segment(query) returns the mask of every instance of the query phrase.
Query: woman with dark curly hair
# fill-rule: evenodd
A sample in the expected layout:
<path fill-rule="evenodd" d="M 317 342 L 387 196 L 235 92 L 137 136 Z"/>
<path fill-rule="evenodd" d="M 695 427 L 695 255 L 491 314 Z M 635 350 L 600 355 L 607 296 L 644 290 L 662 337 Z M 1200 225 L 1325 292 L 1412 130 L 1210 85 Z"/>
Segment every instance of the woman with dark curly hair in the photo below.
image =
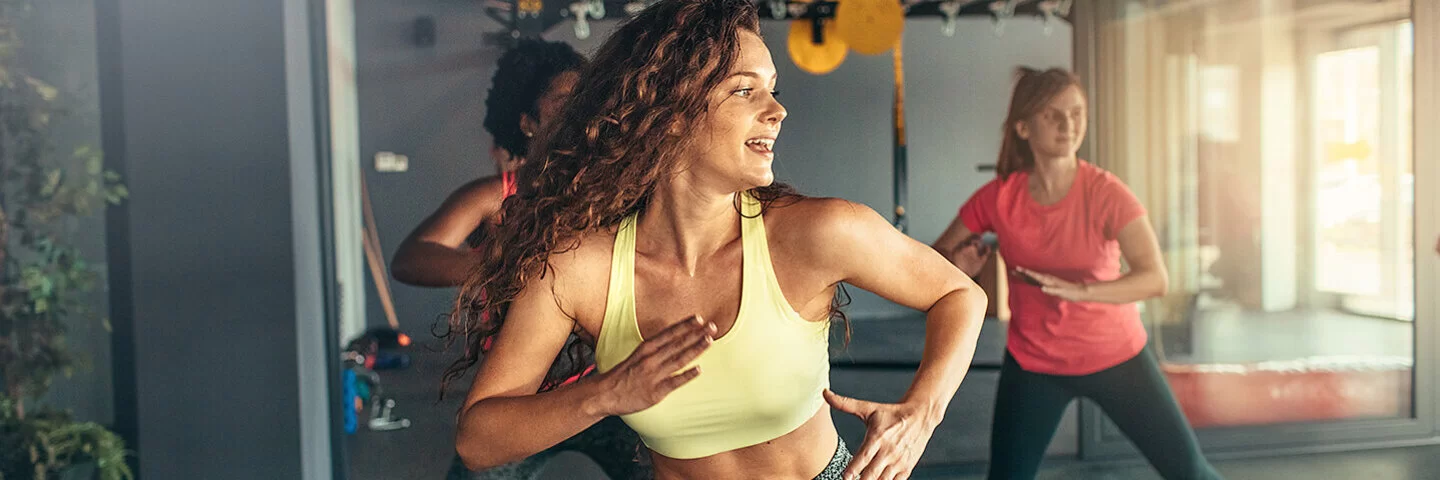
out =
<path fill-rule="evenodd" d="M 585 59 L 568 44 L 523 38 L 501 56 L 485 102 L 486 110 L 483 126 L 494 138 L 495 149 L 491 152 L 498 174 L 471 181 L 458 189 L 402 242 L 391 262 L 391 273 L 396 280 L 410 285 L 434 287 L 453 287 L 461 285 L 480 257 L 474 251 L 483 241 L 486 223 L 497 219 L 503 198 L 514 191 L 514 171 L 525 157 L 530 142 L 542 123 L 555 115 L 563 102 L 569 95 Z"/>
<path fill-rule="evenodd" d="M 500 57 L 486 101 L 485 129 L 493 136 L 497 152 L 492 152 L 499 174 L 472 181 L 456 191 L 402 243 L 392 261 L 392 275 L 401 282 L 421 286 L 451 287 L 460 285 L 481 258 L 477 250 L 484 242 L 488 223 L 498 220 L 502 199 L 514 192 L 514 171 L 527 154 L 530 141 L 543 123 L 554 117 L 573 88 L 584 58 L 565 43 L 523 39 Z M 591 458 L 614 480 L 651 478 L 648 467 L 636 461 L 639 438 L 617 418 L 609 418 L 544 452 L 513 463 L 477 472 L 469 472 L 457 457 L 446 477 L 453 480 L 509 480 L 534 478 L 552 456 L 564 451 L 575 451 Z M 568 363 L 553 367 L 557 370 L 568 369 Z"/>
<path fill-rule="evenodd" d="M 841 478 L 891 479 L 908 477 L 969 367 L 986 303 L 984 292 L 934 250 L 901 234 L 873 210 L 844 200 L 803 197 L 774 182 L 772 148 L 788 113 L 775 98 L 776 67 L 760 36 L 754 6 L 746 0 L 661 0 L 622 26 L 600 49 L 557 119 L 542 129 L 540 148 L 519 169 L 518 193 L 505 202 L 502 226 L 458 298 L 449 329 L 466 345 L 466 356 L 446 372 L 452 380 L 478 362 L 482 345 L 494 340 L 476 375 L 458 423 L 456 450 L 473 469 L 500 465 L 546 449 L 610 416 L 620 416 L 648 446 L 656 478 Z M 828 391 L 828 335 L 837 287 L 842 281 L 927 313 L 925 354 L 911 387 L 898 404 L 881 404 L 843 397 Z M 575 383 L 556 387 L 570 372 L 547 372 L 573 332 L 591 340 L 575 348 L 593 347 L 598 372 Z M 859 416 L 868 425 L 865 440 L 852 458 L 836 432 L 830 408 Z"/>

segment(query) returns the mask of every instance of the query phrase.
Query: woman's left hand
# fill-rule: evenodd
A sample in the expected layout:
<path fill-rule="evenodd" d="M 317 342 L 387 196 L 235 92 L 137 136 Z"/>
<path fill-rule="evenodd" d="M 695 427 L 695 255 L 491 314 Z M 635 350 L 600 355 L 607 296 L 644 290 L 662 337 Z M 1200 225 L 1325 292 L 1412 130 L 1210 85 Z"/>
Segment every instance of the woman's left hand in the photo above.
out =
<path fill-rule="evenodd" d="M 1069 301 L 1087 301 L 1089 290 L 1086 284 L 1067 281 L 1054 276 L 1023 268 L 1017 267 L 1016 270 L 1028 275 L 1040 283 L 1041 288 L 1044 293 Z"/>
<path fill-rule="evenodd" d="M 848 480 L 895 480 L 909 478 L 934 431 L 938 421 L 931 420 L 930 412 L 916 405 L 877 403 L 841 396 L 827 389 L 823 392 L 826 400 L 833 408 L 859 417 L 866 425 L 866 435 L 863 443 L 855 453 L 842 477 Z"/>

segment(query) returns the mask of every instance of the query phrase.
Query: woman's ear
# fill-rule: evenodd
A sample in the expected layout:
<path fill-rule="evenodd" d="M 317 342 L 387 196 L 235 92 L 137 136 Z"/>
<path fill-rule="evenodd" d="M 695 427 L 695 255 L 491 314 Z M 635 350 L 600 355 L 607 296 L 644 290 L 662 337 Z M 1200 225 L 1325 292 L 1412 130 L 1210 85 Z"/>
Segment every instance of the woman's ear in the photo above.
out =
<path fill-rule="evenodd" d="M 539 123 L 528 113 L 523 113 L 520 118 L 520 128 L 523 135 L 527 138 L 533 138 L 538 131 L 539 127 Z"/>

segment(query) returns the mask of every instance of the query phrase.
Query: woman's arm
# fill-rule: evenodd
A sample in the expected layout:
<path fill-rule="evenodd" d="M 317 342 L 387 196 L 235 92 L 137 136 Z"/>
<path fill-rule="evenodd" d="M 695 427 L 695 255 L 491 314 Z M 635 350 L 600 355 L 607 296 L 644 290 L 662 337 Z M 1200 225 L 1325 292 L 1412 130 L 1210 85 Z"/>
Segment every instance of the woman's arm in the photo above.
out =
<path fill-rule="evenodd" d="M 970 238 L 974 234 L 966 226 L 961 218 L 958 214 L 937 239 L 930 246 L 943 255 L 958 248 L 964 241 Z"/>
<path fill-rule="evenodd" d="M 958 214 L 952 222 L 931 247 L 968 276 L 973 277 L 979 274 L 992 252 L 990 248 L 978 241 L 978 237 L 967 228 Z"/>
<path fill-rule="evenodd" d="M 992 229 L 994 222 L 994 212 L 1000 186 L 1000 179 L 995 179 L 982 186 L 963 204 L 950 224 L 938 239 L 931 246 L 951 263 L 962 270 L 967 275 L 973 277 L 979 274 L 992 252 L 991 248 L 979 241 L 978 235 Z"/>
<path fill-rule="evenodd" d="M 821 220 L 818 251 L 821 267 L 835 273 L 834 280 L 847 282 L 895 302 L 927 313 L 925 343 L 920 365 L 910 388 L 898 404 L 884 404 L 851 399 L 827 392 L 827 398 L 834 407 L 860 416 L 867 423 L 867 436 L 846 473 L 865 478 L 906 477 L 914 467 L 970 366 L 987 304 L 986 295 L 973 281 L 931 248 L 900 233 L 883 218 L 869 208 L 841 200 L 817 200 L 824 203 L 818 216 Z"/>
<path fill-rule="evenodd" d="M 1154 231 L 1147 218 L 1143 216 L 1132 221 L 1119 231 L 1117 238 L 1122 253 L 1129 267 L 1129 271 L 1116 280 L 1089 284 L 1069 282 L 1054 276 L 1021 268 L 1016 269 L 1029 274 L 1042 284 L 1042 289 L 1045 293 L 1073 301 L 1127 304 L 1165 295 L 1168 290 L 1168 273 L 1163 261 Z"/>
<path fill-rule="evenodd" d="M 678 323 L 642 343 L 631 356 L 606 373 L 591 376 L 572 385 L 544 393 L 536 393 L 553 360 L 570 335 L 574 320 L 560 309 L 562 290 L 553 288 L 558 274 L 554 269 L 550 275 L 540 276 L 527 285 L 511 304 L 501 332 L 481 364 L 459 418 L 456 436 L 456 450 L 467 467 L 476 470 L 505 464 L 536 454 L 578 433 L 607 416 L 628 414 L 650 407 L 699 374 L 698 369 L 680 370 L 712 344 L 714 325 L 697 319 Z"/>
<path fill-rule="evenodd" d="M 462 285 L 479 258 L 465 245 L 466 238 L 477 228 L 500 212 L 503 185 L 498 177 L 489 177 L 466 184 L 448 197 L 441 207 L 424 220 L 400 245 L 392 260 L 391 275 L 399 282 L 417 286 L 442 287 Z"/>

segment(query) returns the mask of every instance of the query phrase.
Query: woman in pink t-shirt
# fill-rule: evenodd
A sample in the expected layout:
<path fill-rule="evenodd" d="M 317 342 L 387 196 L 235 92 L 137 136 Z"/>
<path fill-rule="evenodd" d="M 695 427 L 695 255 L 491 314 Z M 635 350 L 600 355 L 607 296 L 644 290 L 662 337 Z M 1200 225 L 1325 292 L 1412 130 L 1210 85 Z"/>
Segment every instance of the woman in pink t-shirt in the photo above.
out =
<path fill-rule="evenodd" d="M 993 231 L 1006 262 L 1017 267 L 1009 277 L 1011 318 L 994 414 L 989 479 L 1033 479 L 1065 408 L 1077 396 L 1089 397 L 1099 404 L 1166 479 L 1220 478 L 1200 452 L 1197 440 L 1168 387 L 1153 355 L 1146 351 L 1147 336 L 1134 303 L 1165 294 L 1168 276 L 1143 206 L 1117 177 L 1075 156 L 1086 131 L 1086 98 L 1075 74 L 1057 68 L 1044 71 L 1021 68 L 1011 103 L 995 179 L 980 188 L 961 208 L 956 218 L 933 246 L 969 275 L 977 275 L 991 251 L 978 235 Z M 1121 271 L 1122 257 L 1130 269 Z"/>

